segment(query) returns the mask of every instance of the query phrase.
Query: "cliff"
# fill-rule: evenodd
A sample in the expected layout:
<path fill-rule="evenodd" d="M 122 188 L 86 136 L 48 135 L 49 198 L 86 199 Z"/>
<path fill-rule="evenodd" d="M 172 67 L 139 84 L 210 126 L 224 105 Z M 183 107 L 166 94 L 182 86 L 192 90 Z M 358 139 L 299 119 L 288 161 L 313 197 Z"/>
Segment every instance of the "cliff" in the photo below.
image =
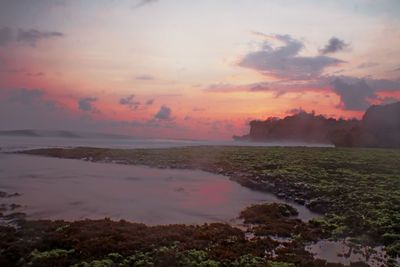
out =
<path fill-rule="evenodd" d="M 392 147 L 400 147 L 400 102 L 386 105 L 375 105 L 368 108 L 362 119 L 364 136 L 363 137 L 363 143 L 365 146 Z"/>
<path fill-rule="evenodd" d="M 240 137 L 234 137 L 235 140 L 245 140 L 270 142 L 283 141 L 292 141 L 333 144 L 339 146 L 396 147 L 400 147 L 400 102 L 387 105 L 371 106 L 366 112 L 361 120 L 352 119 L 350 120 L 327 118 L 321 115 L 317 116 L 313 113 L 301 112 L 292 116 L 288 116 L 283 119 L 274 118 L 270 118 L 264 121 L 255 120 L 250 122 L 250 134 Z"/>

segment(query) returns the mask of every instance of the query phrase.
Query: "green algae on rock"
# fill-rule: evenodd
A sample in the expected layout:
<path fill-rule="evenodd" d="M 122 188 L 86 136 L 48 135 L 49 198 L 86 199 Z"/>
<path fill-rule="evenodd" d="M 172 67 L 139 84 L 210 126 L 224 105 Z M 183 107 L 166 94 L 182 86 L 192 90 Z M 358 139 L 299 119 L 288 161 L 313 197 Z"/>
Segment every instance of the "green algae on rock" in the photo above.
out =
<path fill-rule="evenodd" d="M 243 185 L 252 189 L 270 191 L 283 198 L 292 200 L 304 204 L 312 210 L 327 214 L 324 219 L 314 222 L 323 224 L 326 231 L 334 237 L 359 237 L 366 234 L 371 245 L 385 244 L 391 256 L 400 255 L 400 249 L 398 236 L 400 221 L 400 149 L 344 148 L 271 147 L 212 147 L 203 146 L 162 149 L 109 149 L 81 147 L 70 149 L 63 149 L 59 148 L 31 150 L 23 153 L 66 158 L 85 159 L 93 161 L 100 161 L 129 164 L 139 164 L 162 168 L 197 169 L 226 175 Z"/>

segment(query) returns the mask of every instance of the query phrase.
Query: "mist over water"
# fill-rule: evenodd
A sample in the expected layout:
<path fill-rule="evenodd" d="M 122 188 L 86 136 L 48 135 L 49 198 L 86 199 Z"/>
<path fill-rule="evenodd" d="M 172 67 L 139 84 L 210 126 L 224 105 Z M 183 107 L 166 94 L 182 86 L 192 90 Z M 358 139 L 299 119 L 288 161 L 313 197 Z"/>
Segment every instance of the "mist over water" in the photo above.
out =
<path fill-rule="evenodd" d="M 183 223 L 188 224 L 200 224 L 206 222 L 225 222 L 235 224 L 235 219 L 241 210 L 252 204 L 264 202 L 283 202 L 271 194 L 251 190 L 231 181 L 227 177 L 200 171 L 186 170 L 156 169 L 140 166 L 87 162 L 79 160 L 61 159 L 33 156 L 0 153 L 0 190 L 9 194 L 17 192 L 21 196 L 0 200 L 23 206 L 16 211 L 27 213 L 29 219 L 56 219 L 75 220 L 87 218 L 101 218 L 108 217 L 115 220 L 122 219 L 154 225 L 161 224 Z M 289 203 L 299 209 L 300 217 L 306 220 L 318 216 L 302 206 Z"/>
<path fill-rule="evenodd" d="M 165 139 L 145 139 L 123 138 L 109 138 L 87 137 L 81 137 L 71 138 L 54 136 L 50 137 L 44 137 L 40 136 L 36 137 L 22 136 L 0 136 L 0 151 L 5 152 L 10 152 L 17 151 L 40 148 L 57 147 L 76 147 L 80 146 L 106 148 L 132 149 L 139 148 L 165 148 L 191 146 L 296 146 L 319 147 L 333 147 L 333 145 L 287 141 L 288 142 L 269 142 L 231 141 L 217 141 L 195 140 Z"/>

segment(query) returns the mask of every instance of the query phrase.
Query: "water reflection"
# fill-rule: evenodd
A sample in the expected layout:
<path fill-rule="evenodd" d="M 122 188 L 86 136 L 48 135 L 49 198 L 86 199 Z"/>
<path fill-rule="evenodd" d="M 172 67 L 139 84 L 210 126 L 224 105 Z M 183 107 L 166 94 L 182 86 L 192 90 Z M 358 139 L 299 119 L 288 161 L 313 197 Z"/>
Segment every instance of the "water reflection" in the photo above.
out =
<path fill-rule="evenodd" d="M 140 166 L 132 166 L 102 163 L 96 163 L 74 160 L 49 158 L 34 156 L 0 154 L 0 163 L 3 171 L 0 177 L 0 190 L 9 193 L 18 192 L 22 195 L 11 199 L 1 198 L 0 202 L 11 202 L 23 206 L 18 211 L 26 212 L 29 218 L 36 219 L 61 219 L 74 220 L 86 218 L 100 218 L 109 217 L 113 219 L 124 219 L 153 225 L 158 224 L 185 223 L 185 224 L 211 222 L 229 222 L 237 216 L 242 209 L 251 204 L 263 202 L 283 202 L 272 195 L 247 189 L 223 176 L 200 171 L 184 170 L 156 169 Z M 302 218 L 307 219 L 317 216 L 301 206 L 292 204 L 298 208 Z"/>
<path fill-rule="evenodd" d="M 388 256 L 387 256 L 383 246 L 373 247 L 369 247 L 359 246 L 351 243 L 349 238 L 337 241 L 323 240 L 316 243 L 306 246 L 306 250 L 314 254 L 314 257 L 324 259 L 330 262 L 340 263 L 348 265 L 352 262 L 362 261 L 366 263 L 371 266 L 384 266 L 386 261 L 388 260 Z M 400 267 L 400 258 L 396 258 L 396 262 Z"/>

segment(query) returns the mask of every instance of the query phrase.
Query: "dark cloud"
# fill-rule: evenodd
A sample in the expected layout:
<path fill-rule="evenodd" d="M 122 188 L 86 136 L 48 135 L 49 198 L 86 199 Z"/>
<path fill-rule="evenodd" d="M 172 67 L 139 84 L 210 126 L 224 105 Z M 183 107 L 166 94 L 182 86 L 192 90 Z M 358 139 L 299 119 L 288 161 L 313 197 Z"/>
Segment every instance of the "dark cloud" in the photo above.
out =
<path fill-rule="evenodd" d="M 59 32 L 43 32 L 35 29 L 31 29 L 27 30 L 21 29 L 15 30 L 9 27 L 4 27 L 0 29 L 0 46 L 5 46 L 11 43 L 18 43 L 35 47 L 37 43 L 41 41 L 41 40 L 55 38 L 64 36 L 64 34 Z"/>
<path fill-rule="evenodd" d="M 136 79 L 139 80 L 154 80 L 154 77 L 150 75 L 145 74 L 143 75 L 137 76 Z"/>
<path fill-rule="evenodd" d="M 37 43 L 43 39 L 48 39 L 53 38 L 60 37 L 64 36 L 64 34 L 59 32 L 43 32 L 33 29 L 27 30 L 19 29 L 18 32 L 17 37 L 17 41 L 34 47 Z"/>
<path fill-rule="evenodd" d="M 334 58 L 325 56 L 305 57 L 298 56 L 299 51 L 300 52 L 304 45 L 300 42 L 287 35 L 276 35 L 271 37 L 278 41 L 283 42 L 284 46 L 273 48 L 267 39 L 264 43 L 261 50 L 247 54 L 238 64 L 240 66 L 256 70 L 265 75 L 269 75 L 284 79 L 301 80 L 305 80 L 318 77 L 326 67 L 336 65 L 345 61 Z"/>
<path fill-rule="evenodd" d="M 256 84 L 256 85 L 250 88 L 249 91 L 266 91 L 270 90 L 269 86 L 268 86 L 264 84 Z"/>
<path fill-rule="evenodd" d="M 18 89 L 13 89 L 11 92 L 11 96 L 7 99 L 11 102 L 17 102 L 26 105 L 30 105 L 40 98 L 45 94 L 44 91 L 36 89 L 32 89 L 30 90 L 25 88 L 22 88 Z"/>
<path fill-rule="evenodd" d="M 364 110 L 374 101 L 382 101 L 378 96 L 377 92 L 400 92 L 400 80 L 374 79 L 370 77 L 360 78 L 341 75 L 343 76 L 319 76 L 312 80 L 304 81 L 280 81 L 256 83 L 244 85 L 220 84 L 211 85 L 203 90 L 207 92 L 220 93 L 243 92 L 251 92 L 255 93 L 264 92 L 271 92 L 275 93 L 275 97 L 279 97 L 289 92 L 296 92 L 300 93 L 310 91 L 316 92 L 320 91 L 321 93 L 326 94 L 330 91 L 334 92 L 340 96 L 341 102 L 340 108 L 347 110 Z"/>
<path fill-rule="evenodd" d="M 337 78 L 332 81 L 333 91 L 339 94 L 341 98 L 341 101 L 343 106 L 342 108 L 346 110 L 365 110 L 371 105 L 367 99 L 373 99 L 377 98 L 373 88 L 369 86 L 365 80 L 356 78 L 352 79 Z"/>
<path fill-rule="evenodd" d="M 127 105 L 131 110 L 135 109 L 134 110 L 138 109 L 141 103 L 137 101 L 133 101 L 134 97 L 135 97 L 134 94 L 132 94 L 125 98 L 121 98 L 120 100 L 120 104 L 123 105 Z"/>
<path fill-rule="evenodd" d="M 146 5 L 158 2 L 158 0 L 141 0 L 138 4 L 134 6 L 134 8 L 138 8 Z"/>
<path fill-rule="evenodd" d="M 342 104 L 342 108 L 348 110 L 364 110 L 370 106 L 373 100 L 380 101 L 384 101 L 378 97 L 377 92 L 391 92 L 400 91 L 400 82 L 386 79 L 375 79 L 368 77 L 364 78 L 360 78 L 348 76 L 340 76 L 338 77 L 330 77 L 325 79 L 329 80 L 332 86 L 332 90 L 340 95 Z M 385 100 L 390 101 L 389 98 Z"/>
<path fill-rule="evenodd" d="M 160 107 L 160 109 L 154 116 L 155 119 L 164 120 L 170 120 L 171 118 L 171 109 L 168 107 L 164 105 Z"/>
<path fill-rule="evenodd" d="M 336 37 L 332 37 L 325 46 L 324 48 L 319 50 L 319 52 L 323 55 L 331 53 L 333 53 L 344 50 L 346 48 L 350 46 L 344 42 L 345 41 L 339 39 Z"/>
<path fill-rule="evenodd" d="M 397 81 L 385 79 L 379 79 L 365 78 L 365 79 L 370 86 L 375 90 L 373 91 L 391 91 L 391 92 L 400 90 L 400 82 L 398 79 Z"/>
<path fill-rule="evenodd" d="M 381 104 L 390 104 L 395 103 L 399 101 L 400 100 L 394 97 L 384 97 L 386 98 L 382 98 L 378 99 L 381 101 Z"/>
<path fill-rule="evenodd" d="M 150 99 L 146 101 L 146 105 L 152 105 L 154 103 L 154 99 Z"/>
<path fill-rule="evenodd" d="M 97 98 L 92 97 L 88 97 L 86 98 L 80 98 L 78 102 L 79 109 L 86 112 L 90 111 L 94 112 L 98 111 L 93 107 L 92 106 L 92 102 L 98 101 L 97 100 Z"/>

